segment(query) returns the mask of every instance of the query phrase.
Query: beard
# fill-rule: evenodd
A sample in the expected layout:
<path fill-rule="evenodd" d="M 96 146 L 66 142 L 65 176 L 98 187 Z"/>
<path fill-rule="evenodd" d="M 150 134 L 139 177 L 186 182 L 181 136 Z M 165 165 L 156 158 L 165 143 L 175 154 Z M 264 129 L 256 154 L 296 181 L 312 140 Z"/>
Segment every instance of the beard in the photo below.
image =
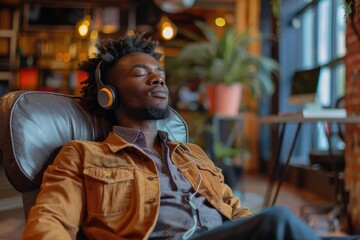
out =
<path fill-rule="evenodd" d="M 156 120 L 165 119 L 169 117 L 170 115 L 170 109 L 168 105 L 164 107 L 159 105 L 151 105 L 140 107 L 131 106 L 130 104 L 122 103 L 123 107 L 129 116 L 139 120 Z"/>

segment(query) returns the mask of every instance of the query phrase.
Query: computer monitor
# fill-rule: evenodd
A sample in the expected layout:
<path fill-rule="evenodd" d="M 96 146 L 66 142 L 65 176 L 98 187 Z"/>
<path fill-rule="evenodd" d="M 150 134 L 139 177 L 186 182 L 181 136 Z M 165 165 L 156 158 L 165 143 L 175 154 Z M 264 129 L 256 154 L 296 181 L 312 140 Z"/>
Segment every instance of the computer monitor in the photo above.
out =
<path fill-rule="evenodd" d="M 296 71 L 292 79 L 292 84 L 291 93 L 289 99 L 289 104 L 292 105 L 302 105 L 316 102 L 316 94 L 318 86 L 320 70 L 320 67 L 316 67 L 316 68 L 305 70 L 300 71 Z"/>

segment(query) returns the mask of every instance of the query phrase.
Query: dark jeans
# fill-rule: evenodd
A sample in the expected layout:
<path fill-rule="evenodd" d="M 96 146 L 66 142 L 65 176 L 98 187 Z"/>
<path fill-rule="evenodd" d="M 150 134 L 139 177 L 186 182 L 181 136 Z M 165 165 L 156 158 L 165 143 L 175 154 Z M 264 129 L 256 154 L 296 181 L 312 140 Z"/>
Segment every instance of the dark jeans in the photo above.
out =
<path fill-rule="evenodd" d="M 303 221 L 295 215 L 292 212 L 289 208 L 282 206 L 276 206 L 264 209 L 258 214 L 252 217 L 242 218 L 235 221 L 227 222 L 221 226 L 194 236 L 191 240 L 218 240 L 222 239 L 231 240 L 275 240 L 317 240 L 324 239 L 333 240 L 342 239 L 351 240 L 360 239 L 360 236 L 348 237 L 324 238 L 318 237 L 314 231 Z"/>

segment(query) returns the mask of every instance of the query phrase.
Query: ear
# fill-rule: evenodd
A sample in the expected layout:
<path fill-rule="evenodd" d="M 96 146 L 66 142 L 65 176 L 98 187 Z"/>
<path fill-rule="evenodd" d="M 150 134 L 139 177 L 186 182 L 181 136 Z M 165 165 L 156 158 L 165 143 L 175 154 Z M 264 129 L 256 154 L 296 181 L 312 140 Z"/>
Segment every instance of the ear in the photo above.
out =
<path fill-rule="evenodd" d="M 101 68 L 102 68 L 103 61 L 101 60 L 96 67 L 95 72 L 95 78 L 97 89 L 97 96 L 98 102 L 101 107 L 105 109 L 112 109 L 116 107 L 117 103 L 117 94 L 115 89 L 110 85 L 105 85 L 102 80 L 102 72 Z"/>

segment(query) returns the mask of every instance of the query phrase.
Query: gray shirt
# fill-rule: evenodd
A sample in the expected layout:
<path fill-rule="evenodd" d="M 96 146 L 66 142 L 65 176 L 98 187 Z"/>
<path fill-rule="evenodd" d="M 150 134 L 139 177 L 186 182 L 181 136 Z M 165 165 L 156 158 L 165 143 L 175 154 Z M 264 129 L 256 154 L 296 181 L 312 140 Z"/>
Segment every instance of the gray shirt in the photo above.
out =
<path fill-rule="evenodd" d="M 158 131 L 158 137 L 160 140 L 162 151 L 162 156 L 147 148 L 146 140 L 144 134 L 139 130 L 117 126 L 113 127 L 114 133 L 121 137 L 126 141 L 135 145 L 147 153 L 155 162 L 159 177 L 161 196 L 160 208 L 158 220 L 154 230 L 150 235 L 150 239 L 179 239 L 189 229 L 194 225 L 194 221 L 191 208 L 189 202 L 189 198 L 195 191 L 187 180 L 178 170 L 171 160 L 167 143 L 169 140 L 166 132 Z M 212 207 L 202 195 L 197 194 L 191 199 L 197 208 L 196 215 L 198 223 L 196 227 L 196 233 L 213 228 L 222 224 L 224 218 L 216 209 Z"/>

